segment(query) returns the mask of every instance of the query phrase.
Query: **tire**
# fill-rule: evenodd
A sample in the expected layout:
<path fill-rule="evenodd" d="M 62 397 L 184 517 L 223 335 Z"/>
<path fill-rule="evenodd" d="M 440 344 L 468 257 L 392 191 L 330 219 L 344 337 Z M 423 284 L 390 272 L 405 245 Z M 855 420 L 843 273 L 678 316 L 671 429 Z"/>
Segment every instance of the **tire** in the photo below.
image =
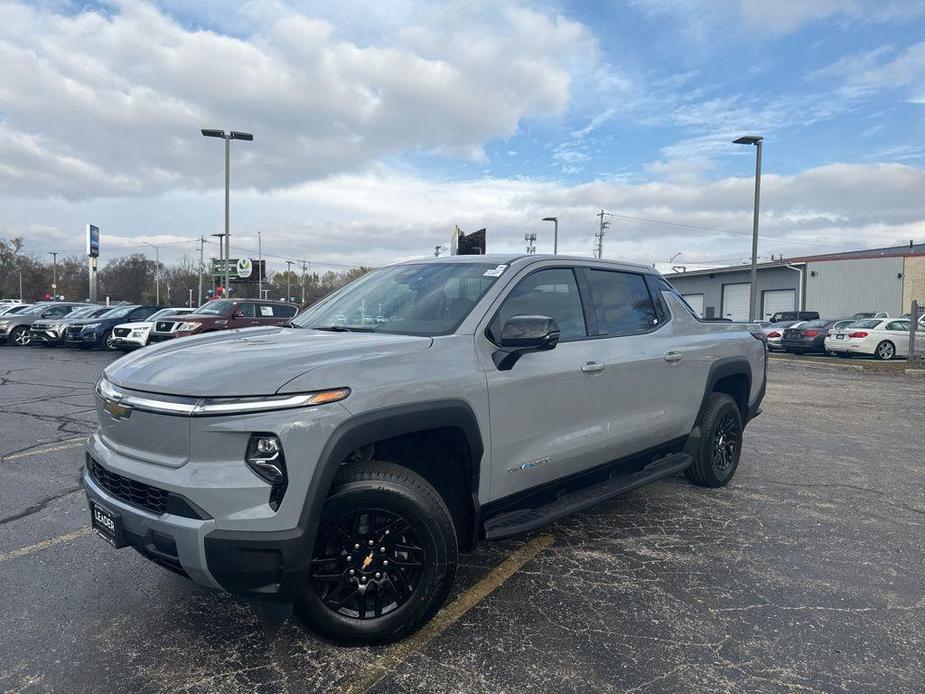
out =
<path fill-rule="evenodd" d="M 444 603 L 453 583 L 457 559 L 457 539 L 451 515 L 439 493 L 422 477 L 409 469 L 387 462 L 372 461 L 347 467 L 341 473 L 325 503 L 313 554 L 308 585 L 295 608 L 310 629 L 324 638 L 342 645 L 381 644 L 404 638 L 430 620 Z M 405 552 L 401 547 L 416 548 Z"/>
<path fill-rule="evenodd" d="M 119 348 L 111 342 L 113 335 L 112 331 L 107 331 L 103 336 L 101 340 L 101 344 L 106 351 L 119 351 Z"/>
<path fill-rule="evenodd" d="M 31 341 L 31 335 L 28 328 L 20 326 L 14 329 L 11 333 L 9 339 L 10 344 L 17 346 L 28 346 Z"/>
<path fill-rule="evenodd" d="M 886 340 L 879 343 L 875 349 L 874 356 L 879 360 L 884 360 L 884 361 L 893 359 L 896 355 L 895 345 L 890 341 Z"/>
<path fill-rule="evenodd" d="M 710 393 L 700 424 L 701 436 L 692 464 L 684 471 L 687 479 L 698 486 L 713 487 L 725 486 L 734 475 L 740 458 L 743 436 L 742 416 L 736 403 L 729 395 L 722 393 Z"/>

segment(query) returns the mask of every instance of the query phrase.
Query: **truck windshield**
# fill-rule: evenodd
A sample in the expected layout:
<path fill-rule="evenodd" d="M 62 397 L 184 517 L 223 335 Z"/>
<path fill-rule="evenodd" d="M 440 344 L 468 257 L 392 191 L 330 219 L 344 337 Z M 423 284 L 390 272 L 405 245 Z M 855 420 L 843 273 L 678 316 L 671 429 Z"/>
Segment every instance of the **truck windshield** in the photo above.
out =
<path fill-rule="evenodd" d="M 461 262 L 457 263 L 426 263 L 394 266 L 370 272 L 309 309 L 292 321 L 295 327 L 337 331 L 383 332 L 427 336 L 448 334 L 455 330 L 506 267 L 493 264 Z"/>

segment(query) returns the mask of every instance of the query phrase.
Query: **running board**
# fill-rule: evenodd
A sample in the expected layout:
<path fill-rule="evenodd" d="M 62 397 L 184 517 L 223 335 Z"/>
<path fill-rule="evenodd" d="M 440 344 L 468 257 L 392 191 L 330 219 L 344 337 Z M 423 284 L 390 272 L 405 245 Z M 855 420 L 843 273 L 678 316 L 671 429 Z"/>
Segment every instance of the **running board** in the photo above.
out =
<path fill-rule="evenodd" d="M 546 505 L 533 509 L 521 509 L 500 514 L 490 518 L 485 523 L 485 537 L 489 540 L 503 539 L 531 531 L 571 514 L 584 510 L 649 483 L 685 470 L 692 462 L 692 457 L 685 453 L 677 453 L 665 457 L 634 473 L 615 476 L 603 482 L 563 495 Z"/>

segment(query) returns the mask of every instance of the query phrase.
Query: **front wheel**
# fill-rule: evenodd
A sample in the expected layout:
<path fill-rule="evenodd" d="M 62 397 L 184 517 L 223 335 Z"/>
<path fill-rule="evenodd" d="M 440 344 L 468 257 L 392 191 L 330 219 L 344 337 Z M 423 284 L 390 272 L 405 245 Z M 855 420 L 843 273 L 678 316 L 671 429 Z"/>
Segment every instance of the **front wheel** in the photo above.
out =
<path fill-rule="evenodd" d="M 108 331 L 104 336 L 102 341 L 104 346 L 107 351 L 118 351 L 119 349 L 118 345 L 114 341 L 114 336 L 112 331 Z"/>
<path fill-rule="evenodd" d="M 879 343 L 875 351 L 876 358 L 880 360 L 891 360 L 895 355 L 895 347 L 891 341 L 884 341 Z"/>
<path fill-rule="evenodd" d="M 326 502 L 314 549 L 308 583 L 296 607 L 311 629 L 331 641 L 343 644 L 383 644 L 403 638 L 430 620 L 443 604 L 453 582 L 457 557 L 457 539 L 451 515 L 441 496 L 423 477 L 408 469 L 391 463 L 374 461 L 344 468 Z"/>
<path fill-rule="evenodd" d="M 701 422 L 701 438 L 692 464 L 685 471 L 686 477 L 692 482 L 700 486 L 713 487 L 725 486 L 732 478 L 739 462 L 743 437 L 743 426 L 741 413 L 734 400 L 727 394 L 714 392 L 709 396 Z"/>
<path fill-rule="evenodd" d="M 31 335 L 28 328 L 24 327 L 18 327 L 11 332 L 11 342 L 17 346 L 26 346 L 30 344 L 31 340 Z"/>

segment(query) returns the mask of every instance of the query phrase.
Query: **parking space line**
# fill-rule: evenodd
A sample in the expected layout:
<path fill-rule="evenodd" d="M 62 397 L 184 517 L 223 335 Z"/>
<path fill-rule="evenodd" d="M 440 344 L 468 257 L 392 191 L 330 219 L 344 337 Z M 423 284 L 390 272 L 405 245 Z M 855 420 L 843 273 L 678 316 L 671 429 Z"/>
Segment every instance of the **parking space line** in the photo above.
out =
<path fill-rule="evenodd" d="M 87 436 L 82 436 L 71 439 L 67 439 L 48 446 L 41 447 L 7 455 L 0 457 L 0 462 L 4 462 L 47 453 L 79 447 L 87 440 Z"/>
<path fill-rule="evenodd" d="M 7 553 L 0 553 L 0 562 L 23 557 L 54 546 L 72 541 L 90 534 L 90 528 L 81 528 L 81 529 L 55 537 L 48 539 L 38 543 L 20 548 Z"/>
<path fill-rule="evenodd" d="M 361 671 L 348 683 L 343 691 L 349 694 L 358 694 L 369 691 L 412 655 L 420 650 L 508 580 L 521 568 L 554 542 L 555 538 L 547 534 L 533 539 L 520 548 L 482 579 L 464 592 L 413 635 L 402 641 L 386 648 L 382 656 Z"/>

